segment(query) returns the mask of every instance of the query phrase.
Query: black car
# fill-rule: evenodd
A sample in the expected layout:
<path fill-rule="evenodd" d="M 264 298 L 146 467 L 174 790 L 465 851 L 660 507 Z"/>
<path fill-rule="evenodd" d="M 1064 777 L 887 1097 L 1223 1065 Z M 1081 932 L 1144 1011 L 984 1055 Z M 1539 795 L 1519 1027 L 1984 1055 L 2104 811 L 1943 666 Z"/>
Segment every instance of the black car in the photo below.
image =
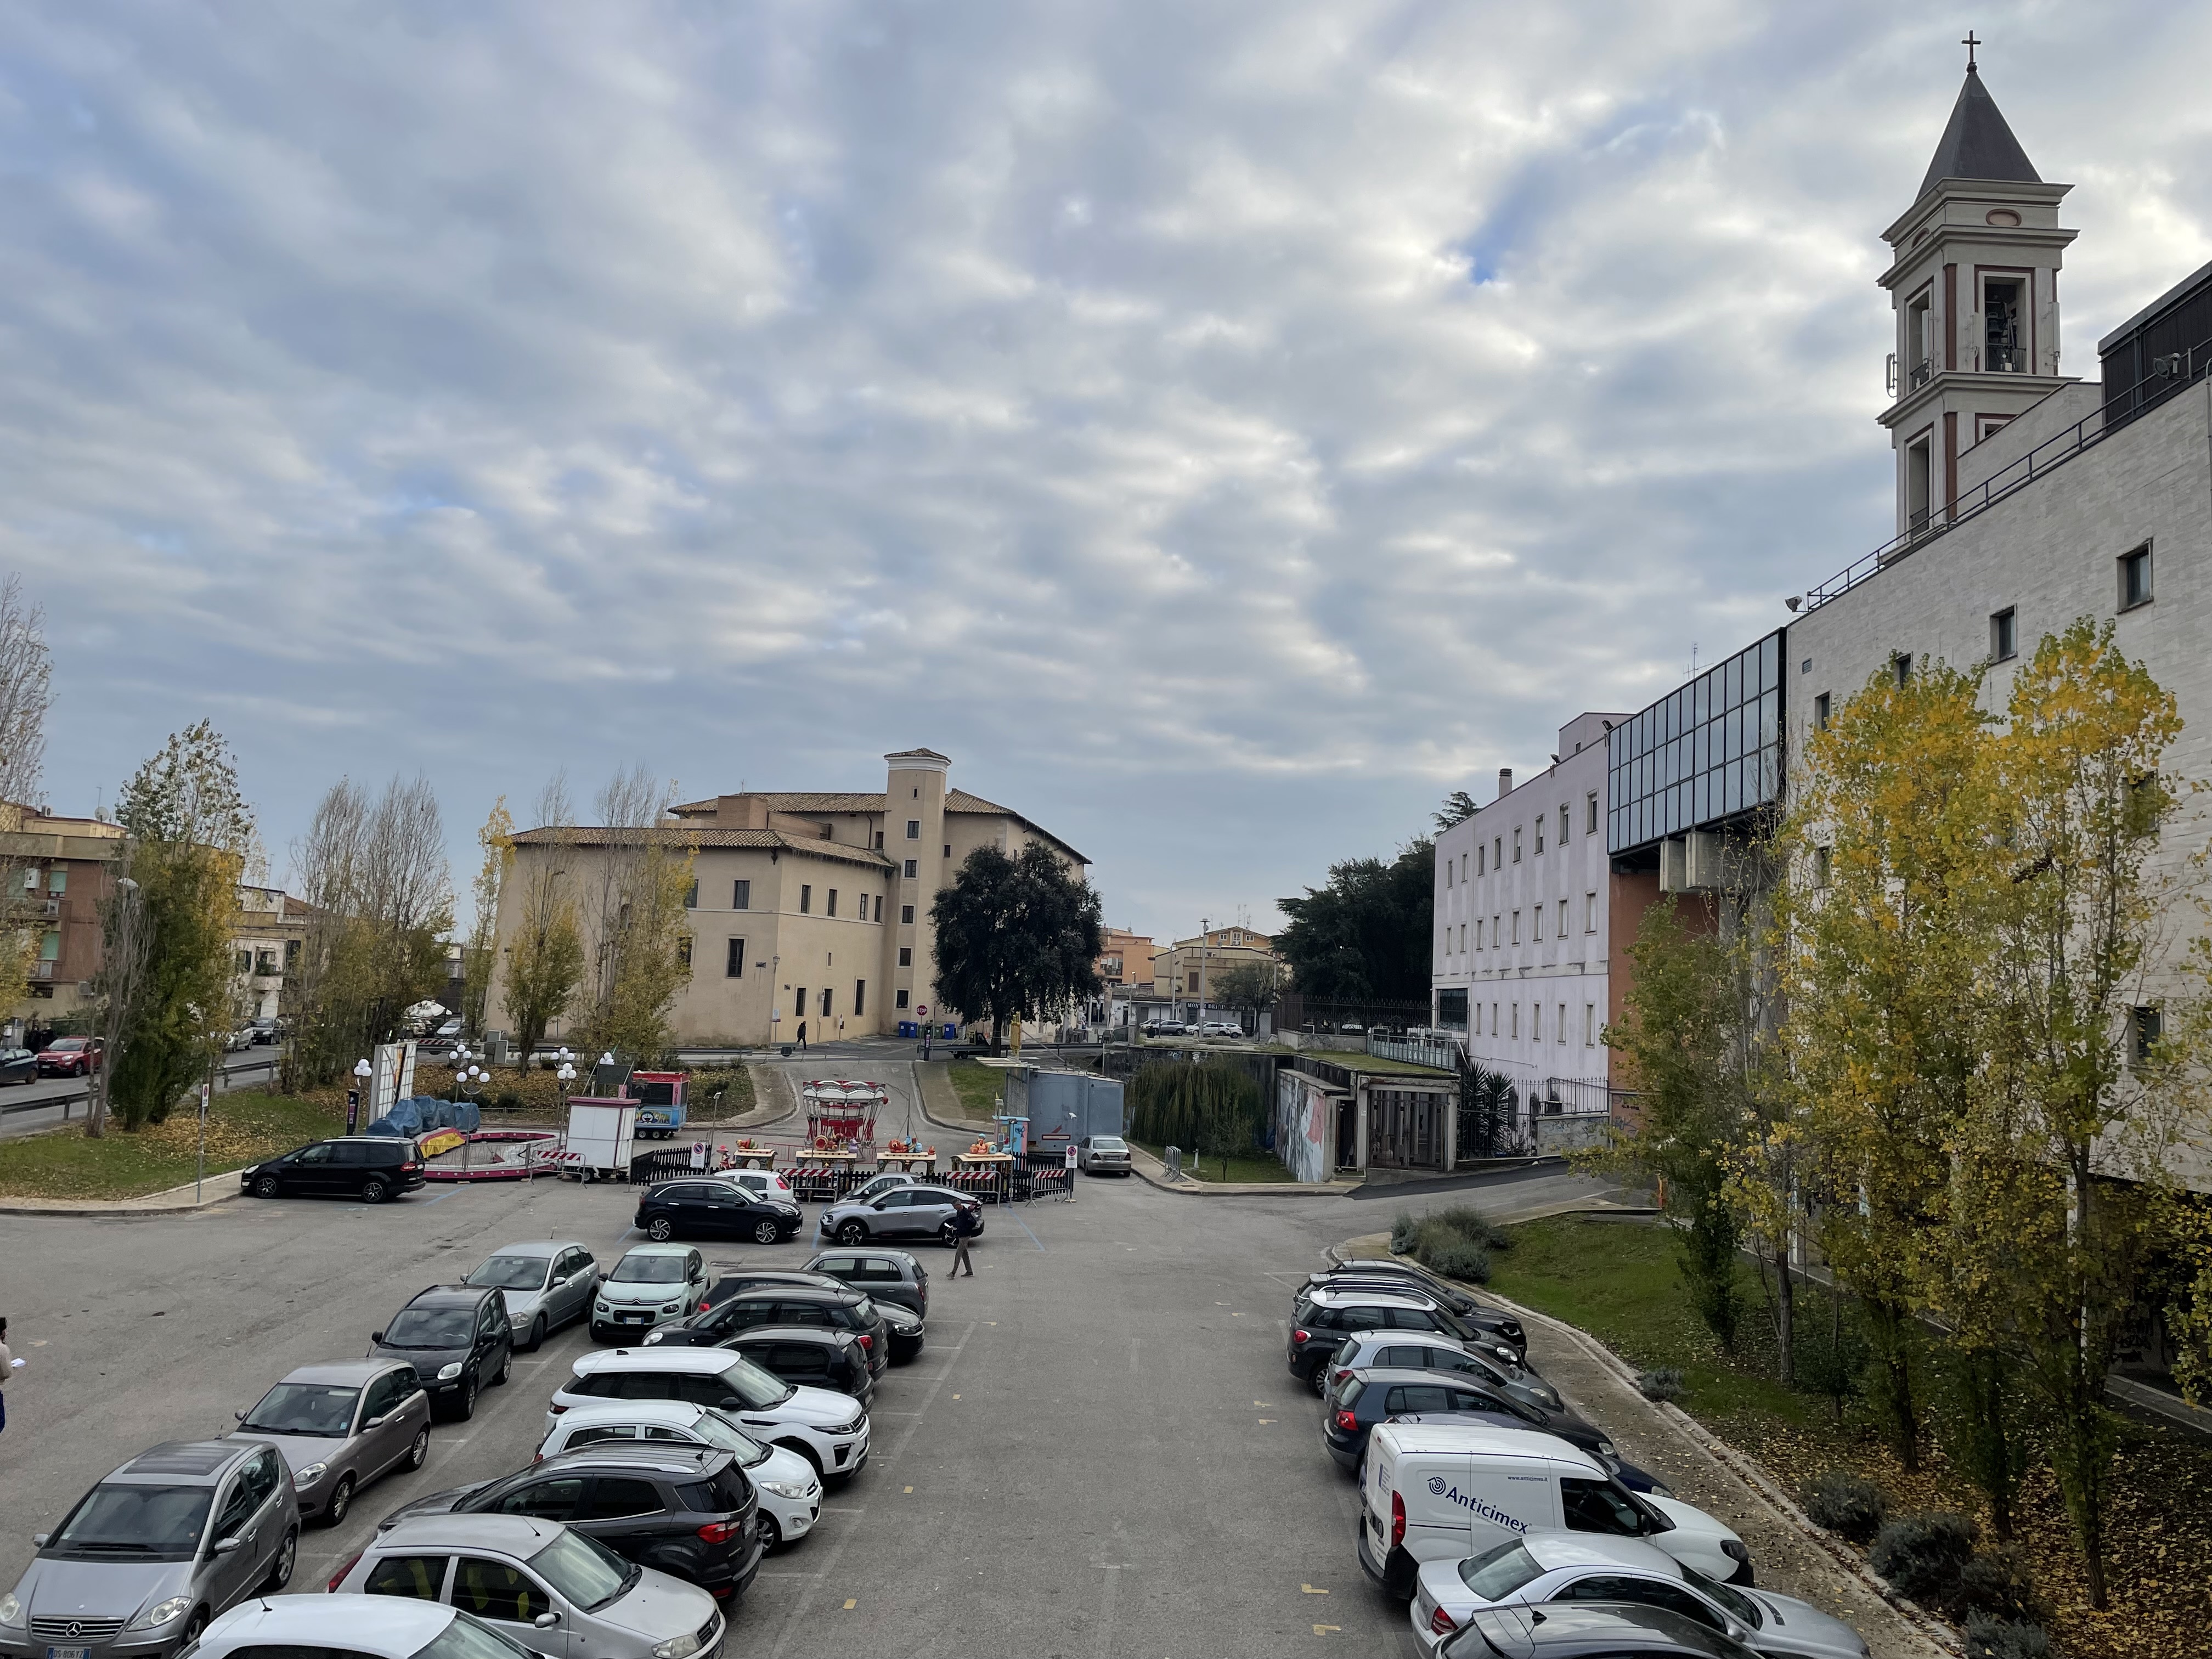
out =
<path fill-rule="evenodd" d="M 1451 1313 L 1421 1295 L 1358 1287 L 1320 1286 L 1307 1289 L 1297 1297 L 1288 1335 L 1287 1358 L 1290 1371 L 1320 1393 L 1323 1391 L 1326 1365 L 1350 1334 L 1380 1329 L 1436 1332 L 1463 1340 L 1473 1340 L 1472 1333 Z"/>
<path fill-rule="evenodd" d="M 36 1054 L 32 1049 L 22 1048 L 0 1048 L 0 1084 L 30 1084 L 36 1081 L 39 1074 Z"/>
<path fill-rule="evenodd" d="M 1418 1413 L 1455 1413 L 1464 1420 L 1516 1430 L 1532 1426 L 1515 1414 L 1502 1398 L 1454 1376 L 1416 1371 L 1376 1368 L 1356 1372 L 1339 1389 L 1332 1408 L 1322 1414 L 1322 1425 L 1325 1446 L 1336 1464 L 1348 1472 L 1359 1468 L 1371 1428 L 1393 1418 Z"/>
<path fill-rule="evenodd" d="M 1517 1318 L 1503 1310 L 1487 1306 L 1465 1291 L 1410 1265 L 1393 1261 L 1356 1258 L 1326 1272 L 1309 1275 L 1308 1290 L 1331 1283 L 1401 1284 L 1449 1308 L 1467 1324 L 1492 1334 L 1518 1353 L 1526 1352 L 1526 1334 Z"/>
<path fill-rule="evenodd" d="M 712 1286 L 698 1313 L 654 1328 L 645 1339 L 647 1346 L 726 1346 L 738 1332 L 757 1326 L 795 1326 L 841 1330 L 854 1334 L 866 1355 L 872 1374 L 881 1372 L 888 1360 L 888 1343 L 882 1318 L 867 1297 L 839 1284 L 830 1288 L 807 1284 L 757 1284 L 726 1292 L 726 1279 Z"/>
<path fill-rule="evenodd" d="M 462 1421 L 472 1416 L 480 1387 L 506 1383 L 512 1370 L 513 1336 L 501 1291 L 463 1284 L 429 1286 L 410 1301 L 384 1329 L 373 1333 L 369 1358 L 404 1359 L 412 1364 L 430 1396 L 433 1407 Z"/>
<path fill-rule="evenodd" d="M 867 1353 L 852 1332 L 826 1328 L 769 1325 L 747 1328 L 726 1339 L 720 1346 L 742 1354 L 785 1382 L 847 1395 L 865 1407 L 872 1401 L 874 1382 Z"/>
<path fill-rule="evenodd" d="M 417 1190 L 425 1184 L 422 1162 L 413 1140 L 392 1136 L 363 1135 L 343 1137 L 313 1143 L 240 1172 L 240 1188 L 259 1198 L 272 1199 L 285 1195 L 346 1197 L 374 1205 L 398 1194 Z"/>
<path fill-rule="evenodd" d="M 764 1246 L 787 1241 L 799 1231 L 803 1217 L 798 1206 L 780 1199 L 765 1198 L 735 1182 L 707 1179 L 671 1181 L 651 1188 L 638 1202 L 633 1224 L 657 1243 L 681 1237 L 745 1238 Z"/>
<path fill-rule="evenodd" d="M 878 1246 L 858 1249 L 839 1248 L 820 1252 L 807 1263 L 807 1270 L 840 1281 L 866 1294 L 880 1306 L 888 1303 L 902 1304 L 924 1319 L 928 1312 L 928 1273 L 918 1259 L 908 1252 Z"/>
<path fill-rule="evenodd" d="M 926 1321 L 909 1309 L 897 1303 L 882 1302 L 875 1305 L 886 1333 L 890 1363 L 903 1365 L 919 1358 L 926 1341 Z"/>
<path fill-rule="evenodd" d="M 1614 1659 L 1628 1654 L 1638 1659 L 1755 1659 L 1752 1649 L 1674 1610 L 1637 1603 L 1550 1602 L 1539 1608 L 1510 1605 L 1479 1608 L 1439 1651 L 1443 1659 Z"/>
<path fill-rule="evenodd" d="M 625 1443 L 597 1444 L 550 1458 L 514 1474 L 427 1497 L 401 1507 L 380 1522 L 380 1532 L 404 1518 L 434 1513 L 501 1513 L 559 1521 L 590 1535 L 631 1561 L 696 1584 L 721 1601 L 742 1596 L 757 1572 L 763 1550 L 757 1523 L 757 1497 L 734 1451 L 687 1443 Z"/>

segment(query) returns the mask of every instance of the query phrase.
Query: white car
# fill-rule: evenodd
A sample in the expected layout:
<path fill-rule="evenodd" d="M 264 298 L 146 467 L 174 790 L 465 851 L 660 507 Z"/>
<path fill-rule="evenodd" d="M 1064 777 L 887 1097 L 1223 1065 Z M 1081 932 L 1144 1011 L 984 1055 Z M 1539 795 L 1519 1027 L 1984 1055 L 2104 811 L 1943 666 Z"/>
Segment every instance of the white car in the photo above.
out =
<path fill-rule="evenodd" d="M 642 1244 L 629 1250 L 595 1288 L 588 1324 L 593 1340 L 623 1340 L 626 1334 L 641 1334 L 658 1324 L 685 1317 L 697 1310 L 708 1288 L 706 1268 L 699 1249 L 678 1243 Z"/>
<path fill-rule="evenodd" d="M 866 1202 L 896 1188 L 921 1184 L 916 1177 L 902 1172 L 887 1171 L 878 1175 L 844 1195 L 841 1202 Z"/>
<path fill-rule="evenodd" d="M 733 1451 L 759 1495 L 759 1516 L 764 1547 L 796 1542 L 811 1532 L 819 1516 L 823 1489 L 814 1464 L 797 1452 L 760 1441 L 720 1412 L 684 1401 L 640 1399 L 573 1408 L 560 1417 L 533 1456 L 533 1462 L 586 1445 L 623 1440 L 702 1444 Z"/>
<path fill-rule="evenodd" d="M 1869 1646 L 1849 1626 L 1803 1601 L 1762 1589 L 1720 1583 L 1638 1539 L 1566 1532 L 1534 1531 L 1462 1559 L 1427 1561 L 1421 1568 L 1408 1619 L 1423 1655 L 1433 1655 L 1477 1610 L 1498 1605 L 1571 1601 L 1638 1602 L 1668 1608 L 1774 1659 L 1865 1659 Z"/>
<path fill-rule="evenodd" d="M 504 1632 L 441 1601 L 395 1595 L 332 1594 L 258 1597 L 223 1613 L 204 1629 L 194 1649 L 196 1659 L 228 1659 L 232 1654 L 295 1653 L 344 1651 L 370 1659 L 536 1659 L 535 1652 Z"/>
<path fill-rule="evenodd" d="M 1244 1035 L 1243 1029 L 1237 1023 L 1226 1021 L 1207 1021 L 1200 1029 L 1200 1036 L 1238 1038 Z"/>
<path fill-rule="evenodd" d="M 728 1415 L 746 1432 L 805 1457 L 820 1476 L 847 1479 L 864 1465 L 869 1450 L 869 1419 L 866 1411 L 848 1395 L 785 1382 L 740 1353 L 713 1347 L 656 1346 L 589 1352 L 575 1361 L 572 1375 L 554 1395 L 545 1421 L 549 1434 L 571 1409 L 621 1401 L 676 1400 L 708 1407 Z"/>
<path fill-rule="evenodd" d="M 334 1582 L 344 1592 L 449 1603 L 492 1627 L 514 1644 L 556 1659 L 718 1659 L 726 1624 L 709 1592 L 661 1571 L 631 1564 L 596 1539 L 550 1519 L 517 1515 L 469 1513 L 411 1516 L 378 1533 Z M 349 1627 L 340 1626 L 314 1646 L 342 1652 L 352 1646 Z"/>
<path fill-rule="evenodd" d="M 717 1178 L 744 1187 L 756 1197 L 796 1204 L 799 1200 L 783 1176 L 778 1171 L 748 1169 L 719 1171 Z"/>

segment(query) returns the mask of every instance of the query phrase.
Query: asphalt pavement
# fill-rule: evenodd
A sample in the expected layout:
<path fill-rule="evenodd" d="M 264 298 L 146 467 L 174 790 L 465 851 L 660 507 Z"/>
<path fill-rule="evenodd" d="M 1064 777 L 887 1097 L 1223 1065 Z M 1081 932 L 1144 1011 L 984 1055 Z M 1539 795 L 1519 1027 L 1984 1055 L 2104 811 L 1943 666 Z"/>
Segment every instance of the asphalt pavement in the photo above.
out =
<path fill-rule="evenodd" d="M 975 1279 L 948 1279 L 949 1253 L 924 1250 L 933 1277 L 927 1346 L 919 1361 L 888 1372 L 876 1400 L 871 1463 L 846 1487 L 831 1489 L 817 1533 L 769 1561 L 737 1620 L 742 1651 L 772 1656 L 904 1654 L 1218 1655 L 1399 1651 L 1404 1613 L 1367 1588 L 1352 1553 L 1353 1491 L 1318 1447 L 1314 1402 L 1285 1376 L 1281 1352 L 1291 1291 L 1329 1243 L 1371 1224 L 1375 1206 L 1299 1197 L 1194 1200 L 1128 1180 L 1083 1179 L 1073 1200 L 988 1211 Z M 377 1208 L 335 1201 L 241 1200 L 197 1213 L 140 1219 L 0 1216 L 0 1306 L 25 1367 L 9 1385 L 0 1453 L 0 1587 L 12 1583 L 33 1553 L 30 1534 L 52 1528 L 89 1484 L 146 1445 L 218 1433 L 292 1366 L 366 1352 L 368 1334 L 422 1286 L 459 1278 L 504 1242 L 549 1237 L 582 1241 L 609 1267 L 630 1243 L 635 1188 L 543 1180 L 532 1185 L 434 1188 Z M 511 1383 L 485 1392 L 472 1422 L 438 1425 L 427 1466 L 363 1492 L 347 1525 L 305 1535 L 295 1591 L 316 1590 L 372 1532 L 375 1520 L 411 1497 L 522 1467 L 542 1436 L 547 1397 L 589 1339 L 574 1327 L 518 1360 Z M 783 1247 L 706 1243 L 710 1261 L 799 1263 L 811 1249 L 804 1237 Z M 1550 1171 L 1515 1189 L 1515 1200 L 1537 1203 L 1588 1186 Z"/>

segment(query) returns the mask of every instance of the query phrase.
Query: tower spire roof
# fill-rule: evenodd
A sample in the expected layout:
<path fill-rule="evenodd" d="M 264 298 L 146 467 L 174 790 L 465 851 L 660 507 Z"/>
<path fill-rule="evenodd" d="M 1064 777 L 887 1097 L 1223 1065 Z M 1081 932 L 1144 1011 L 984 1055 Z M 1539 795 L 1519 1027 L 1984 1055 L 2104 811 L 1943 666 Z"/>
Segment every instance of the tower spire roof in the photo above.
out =
<path fill-rule="evenodd" d="M 1978 70 L 1970 61 L 1963 86 L 1920 190 L 1923 196 L 1943 178 L 2041 183 L 2039 176 L 1979 78 Z"/>

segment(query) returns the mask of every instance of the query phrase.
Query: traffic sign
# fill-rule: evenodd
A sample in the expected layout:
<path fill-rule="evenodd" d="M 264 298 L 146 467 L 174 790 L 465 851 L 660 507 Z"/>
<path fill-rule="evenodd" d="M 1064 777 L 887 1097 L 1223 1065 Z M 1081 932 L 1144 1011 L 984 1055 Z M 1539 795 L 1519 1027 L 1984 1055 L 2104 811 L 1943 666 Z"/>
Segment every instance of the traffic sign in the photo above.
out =
<path fill-rule="evenodd" d="M 918 1017 L 926 1018 L 930 1012 L 927 1004 L 917 1006 L 917 1013 Z"/>

